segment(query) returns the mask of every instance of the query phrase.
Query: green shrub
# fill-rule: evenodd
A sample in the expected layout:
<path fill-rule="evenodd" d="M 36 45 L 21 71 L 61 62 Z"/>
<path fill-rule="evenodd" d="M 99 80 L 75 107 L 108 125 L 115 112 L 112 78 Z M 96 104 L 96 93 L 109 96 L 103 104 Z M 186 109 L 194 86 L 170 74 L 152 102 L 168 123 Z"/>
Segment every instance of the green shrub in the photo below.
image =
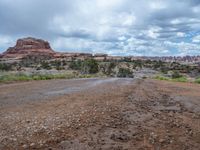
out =
<path fill-rule="evenodd" d="M 0 70 L 5 71 L 10 71 L 12 69 L 12 65 L 3 63 L 0 63 Z"/>
<path fill-rule="evenodd" d="M 32 79 L 31 77 L 24 74 L 15 74 L 17 75 L 12 74 L 10 75 L 4 75 L 0 77 L 0 82 L 4 82 L 17 81 L 28 81 Z"/>
<path fill-rule="evenodd" d="M 133 78 L 133 73 L 130 69 L 126 68 L 119 68 L 119 70 L 117 76 L 117 77 L 128 78 Z"/>
<path fill-rule="evenodd" d="M 64 62 L 66 61 L 62 61 L 56 60 L 51 62 L 51 66 L 54 66 L 56 70 L 64 70 L 65 69 L 64 66 Z"/>
<path fill-rule="evenodd" d="M 183 77 L 178 71 L 174 71 L 172 75 L 173 80 L 174 79 Z"/>
<path fill-rule="evenodd" d="M 82 69 L 81 67 L 82 73 L 86 74 L 84 73 L 89 74 L 87 73 L 92 74 L 97 73 L 99 70 L 99 65 L 97 61 L 93 59 L 88 59 L 84 61 L 82 65 Z"/>
<path fill-rule="evenodd" d="M 160 80 L 164 80 L 169 81 L 171 79 L 167 77 L 161 76 L 160 77 L 159 75 L 155 77 L 155 79 Z"/>
<path fill-rule="evenodd" d="M 49 70 L 52 69 L 51 65 L 47 62 L 45 61 L 44 60 L 41 64 L 41 68 Z"/>
<path fill-rule="evenodd" d="M 162 80 L 168 81 L 181 82 L 188 82 L 188 79 L 187 78 L 182 76 L 183 77 L 175 78 L 171 78 L 158 75 L 159 76 L 157 76 L 153 79 Z"/>
<path fill-rule="evenodd" d="M 105 68 L 104 72 L 106 75 L 110 75 L 114 73 L 114 68 L 115 68 L 117 64 L 115 62 L 111 62 L 106 66 L 106 70 Z"/>
<path fill-rule="evenodd" d="M 196 83 L 200 84 L 200 78 L 199 76 L 196 80 L 195 78 L 195 83 Z"/>
<path fill-rule="evenodd" d="M 176 78 L 172 79 L 172 81 L 179 82 L 188 82 L 188 79 L 185 77 L 178 77 L 180 78 Z"/>
<path fill-rule="evenodd" d="M 17 74 L 9 74 L 11 75 L 6 75 L 0 76 L 0 82 L 4 82 L 17 81 L 23 81 L 38 80 L 43 80 L 58 79 L 73 78 L 74 76 L 67 74 L 59 74 L 53 75 L 49 74 L 41 75 L 42 74 L 38 75 L 33 75 Z"/>
<path fill-rule="evenodd" d="M 82 65 L 82 61 L 81 60 L 77 60 L 77 61 L 74 60 L 70 62 L 69 67 L 70 69 L 75 70 L 81 70 Z"/>
<path fill-rule="evenodd" d="M 169 70 L 167 67 L 161 67 L 160 70 L 163 74 L 167 74 Z"/>
<path fill-rule="evenodd" d="M 144 64 L 145 63 L 141 60 L 135 60 L 133 61 L 135 69 L 137 67 L 142 68 Z"/>

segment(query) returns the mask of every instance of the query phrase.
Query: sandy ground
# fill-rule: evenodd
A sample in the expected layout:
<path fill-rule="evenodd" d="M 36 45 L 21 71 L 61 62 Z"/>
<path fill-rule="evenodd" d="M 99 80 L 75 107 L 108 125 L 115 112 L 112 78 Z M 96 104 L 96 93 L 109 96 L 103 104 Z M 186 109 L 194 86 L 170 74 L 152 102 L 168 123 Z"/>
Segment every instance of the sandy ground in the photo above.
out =
<path fill-rule="evenodd" d="M 200 144 L 200 85 L 187 83 L 175 83 L 162 81 L 134 79 L 125 79 L 110 78 L 106 79 L 88 79 L 66 80 L 39 81 L 8 84 L 0 84 L 0 149 L 49 149 L 56 150 L 58 149 L 69 150 L 132 150 L 136 149 L 141 150 L 199 150 Z"/>

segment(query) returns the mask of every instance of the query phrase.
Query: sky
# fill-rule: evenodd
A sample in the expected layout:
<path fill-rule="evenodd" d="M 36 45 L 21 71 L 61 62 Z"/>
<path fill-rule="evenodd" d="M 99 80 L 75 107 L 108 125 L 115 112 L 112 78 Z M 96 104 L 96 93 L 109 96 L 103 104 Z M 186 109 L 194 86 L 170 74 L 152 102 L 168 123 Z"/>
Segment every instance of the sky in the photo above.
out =
<path fill-rule="evenodd" d="M 52 48 L 57 51 L 66 52 L 104 53 L 111 55 L 130 56 L 128 55 L 139 56 L 169 56 L 200 55 L 200 0 L 0 0 L 0 52 L 4 51 L 9 47 L 14 46 L 17 39 L 27 37 L 41 38 L 50 42 Z"/>

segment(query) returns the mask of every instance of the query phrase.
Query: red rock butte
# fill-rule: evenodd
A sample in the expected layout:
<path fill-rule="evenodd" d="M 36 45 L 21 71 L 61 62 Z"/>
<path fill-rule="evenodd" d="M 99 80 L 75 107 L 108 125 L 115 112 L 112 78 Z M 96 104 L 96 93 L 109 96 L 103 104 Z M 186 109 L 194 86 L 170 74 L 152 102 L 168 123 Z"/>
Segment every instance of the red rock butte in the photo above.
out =
<path fill-rule="evenodd" d="M 45 58 L 56 59 L 62 59 L 64 58 L 70 61 L 74 58 L 80 59 L 83 60 L 89 58 L 95 57 L 95 59 L 99 60 L 103 60 L 105 59 L 107 55 L 105 54 L 96 54 L 94 57 L 92 54 L 88 53 L 65 53 L 57 52 L 53 50 L 52 49 L 49 43 L 50 42 L 45 41 L 41 39 L 31 38 L 33 37 L 27 37 L 29 38 L 18 39 L 15 46 L 13 47 L 8 48 L 3 54 L 0 54 L 0 58 L 10 59 L 19 60 L 26 57 L 27 56 L 48 56 Z"/>
<path fill-rule="evenodd" d="M 13 47 L 8 48 L 6 52 L 3 53 L 2 57 L 5 58 L 22 58 L 28 55 L 36 54 L 41 55 L 46 55 L 53 56 L 55 53 L 52 49 L 49 43 L 48 42 L 41 39 L 37 39 L 29 37 L 27 38 L 25 38 L 17 40 L 16 45 Z"/>

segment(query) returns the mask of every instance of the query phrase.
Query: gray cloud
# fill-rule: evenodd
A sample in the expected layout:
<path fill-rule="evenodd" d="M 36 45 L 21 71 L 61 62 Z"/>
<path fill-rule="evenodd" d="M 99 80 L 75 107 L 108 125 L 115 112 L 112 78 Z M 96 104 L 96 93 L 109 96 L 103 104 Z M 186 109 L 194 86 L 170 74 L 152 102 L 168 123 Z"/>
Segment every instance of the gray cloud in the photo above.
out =
<path fill-rule="evenodd" d="M 108 0 L 57 0 L 0 0 L 0 50 L 4 50 L 8 47 L 13 45 L 16 39 L 26 36 L 32 36 L 45 39 L 50 41 L 54 49 L 62 51 L 100 52 L 116 55 L 178 55 L 189 54 L 193 55 L 200 54 L 199 40 L 197 38 L 200 31 L 200 0 L 148 0 Z"/>

